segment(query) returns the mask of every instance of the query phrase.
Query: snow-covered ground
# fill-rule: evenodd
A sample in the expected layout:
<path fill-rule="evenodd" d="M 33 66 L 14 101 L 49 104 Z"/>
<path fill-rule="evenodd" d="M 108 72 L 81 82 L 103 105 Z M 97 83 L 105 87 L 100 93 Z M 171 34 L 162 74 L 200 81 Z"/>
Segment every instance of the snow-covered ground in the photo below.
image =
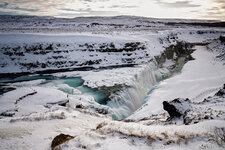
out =
<path fill-rule="evenodd" d="M 51 149 L 51 143 L 54 138 L 61 133 L 73 136 L 73 138 L 60 146 L 61 149 L 105 149 L 213 149 L 224 149 L 225 143 L 224 138 L 225 132 L 225 95 L 214 96 L 220 90 L 225 82 L 224 42 L 220 38 L 225 32 L 224 27 L 213 28 L 215 21 L 202 21 L 204 27 L 192 23 L 199 23 L 199 20 L 171 20 L 121 16 L 121 17 L 61 19 L 38 17 L 21 17 L 0 16 L 1 29 L 0 42 L 0 94 L 0 149 Z M 162 101 L 171 101 L 176 98 L 189 98 L 192 107 L 188 117 L 194 117 L 198 119 L 186 125 L 178 118 L 169 122 L 167 113 L 163 108 Z"/>
<path fill-rule="evenodd" d="M 196 50 L 192 56 L 196 59 L 185 64 L 181 72 L 173 77 L 160 82 L 157 86 L 155 91 L 153 91 L 146 97 L 147 101 L 142 107 L 131 116 L 128 118 L 139 118 L 139 119 L 150 116 L 153 114 L 158 114 L 163 112 L 162 102 L 166 100 L 172 100 L 178 98 L 187 98 L 191 99 L 191 101 L 195 102 L 199 102 L 208 97 L 209 96 L 214 95 L 225 82 L 225 68 L 223 62 L 217 61 L 216 58 L 217 55 L 213 52 L 207 50 L 205 46 L 195 46 Z"/>

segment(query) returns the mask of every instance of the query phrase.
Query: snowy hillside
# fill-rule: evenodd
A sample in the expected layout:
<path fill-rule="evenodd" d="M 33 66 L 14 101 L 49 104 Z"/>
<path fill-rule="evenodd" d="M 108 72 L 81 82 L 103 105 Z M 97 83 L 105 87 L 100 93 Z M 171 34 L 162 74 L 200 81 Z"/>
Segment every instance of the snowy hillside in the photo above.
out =
<path fill-rule="evenodd" d="M 225 78 L 225 33 L 224 22 L 193 20 L 172 20 L 125 16 L 111 17 L 96 17 L 68 19 L 47 17 L 0 16 L 0 128 L 0 149 L 66 149 L 110 149 L 205 149 L 225 149 L 225 94 L 224 90 Z"/>
<path fill-rule="evenodd" d="M 119 32 L 124 31 L 133 32 L 148 31 L 150 30 L 155 31 L 169 29 L 184 27 L 216 27 L 221 28 L 225 26 L 225 22 L 221 22 L 216 20 L 197 20 L 175 19 L 164 19 L 150 18 L 130 16 L 101 17 L 81 17 L 69 19 L 67 18 L 40 17 L 33 16 L 0 16 L 0 32 L 6 32 L 31 33 L 45 32 L 50 33 L 59 33 L 88 32 L 96 33 L 103 32 L 109 34 L 112 32 Z"/>
<path fill-rule="evenodd" d="M 86 35 L 46 35 L 24 34 L 15 35 L 14 33 L 9 35 L 1 35 L 1 68 L 2 66 L 1 73 L 20 72 L 31 72 L 43 70 L 64 69 L 69 69 L 90 68 L 94 68 L 125 65 L 129 65 L 140 64 L 148 61 L 149 56 L 144 43 L 140 43 L 139 41 L 130 40 L 126 38 L 117 38 L 104 36 Z M 10 62 L 9 64 L 5 62 Z"/>

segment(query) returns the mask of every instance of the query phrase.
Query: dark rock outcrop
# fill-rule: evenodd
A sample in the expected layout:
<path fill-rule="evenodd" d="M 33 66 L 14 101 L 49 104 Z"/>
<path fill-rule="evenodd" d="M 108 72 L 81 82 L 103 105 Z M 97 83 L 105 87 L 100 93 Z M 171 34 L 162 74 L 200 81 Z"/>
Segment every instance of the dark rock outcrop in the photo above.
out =
<path fill-rule="evenodd" d="M 167 119 L 170 120 L 174 118 L 178 118 L 185 115 L 185 114 L 190 108 L 190 100 L 188 99 L 174 99 L 173 101 L 167 102 L 169 101 L 164 101 L 163 104 L 163 109 L 167 111 L 169 113 L 170 117 Z"/>
<path fill-rule="evenodd" d="M 19 97 L 20 98 L 16 100 L 15 103 L 16 104 L 18 104 L 18 102 L 29 96 L 31 96 L 37 94 L 37 91 L 34 90 L 34 91 L 23 96 Z"/>
<path fill-rule="evenodd" d="M 82 109 L 84 109 L 84 106 L 81 104 L 79 104 L 75 106 L 75 108 Z"/>
<path fill-rule="evenodd" d="M 7 112 L 2 112 L 0 115 L 0 116 L 7 117 L 13 117 L 15 115 L 15 111 L 5 111 Z"/>
<path fill-rule="evenodd" d="M 199 121 L 206 120 L 215 119 L 215 118 L 223 120 L 225 119 L 225 112 L 222 106 L 224 106 L 225 100 L 225 85 L 223 85 L 223 86 L 215 95 L 204 99 L 203 101 L 199 102 L 192 102 L 188 99 L 183 99 L 179 98 L 172 101 L 164 101 L 163 104 L 163 108 L 169 113 L 169 117 L 166 121 L 171 121 L 172 119 L 177 118 L 183 119 L 183 123 L 186 125 L 201 122 Z"/>
<path fill-rule="evenodd" d="M 173 45 L 173 44 L 168 47 L 166 47 L 164 52 L 159 56 L 155 56 L 155 59 L 157 63 L 160 66 L 158 67 L 162 67 L 162 66 L 166 61 L 167 60 L 173 60 L 175 62 L 175 66 L 178 66 L 179 64 L 179 58 L 183 57 L 184 59 L 184 63 L 185 63 L 191 60 L 195 60 L 194 59 L 191 54 L 194 52 L 193 46 L 195 46 L 191 43 L 179 42 L 176 43 L 178 44 Z M 174 68 L 175 70 L 177 69 L 175 68 Z"/>
<path fill-rule="evenodd" d="M 57 105 L 65 107 L 68 102 L 69 104 L 69 100 L 67 99 L 61 101 L 48 103 L 45 105 L 48 109 L 49 108 L 54 105 Z"/>
<path fill-rule="evenodd" d="M 225 22 L 169 22 L 164 24 L 169 25 L 174 25 L 172 26 L 177 25 L 183 25 L 192 26 L 196 26 L 211 27 L 220 27 L 224 28 L 225 24 Z"/>
<path fill-rule="evenodd" d="M 74 136 L 72 136 L 64 134 L 60 133 L 62 134 L 57 135 L 53 140 L 51 146 L 52 150 L 54 150 L 61 145 L 66 142 L 74 138 Z"/>
<path fill-rule="evenodd" d="M 16 89 L 17 88 L 12 87 L 2 86 L 0 84 L 0 95 L 1 95 L 10 91 L 12 91 Z"/>
<path fill-rule="evenodd" d="M 20 45 L 0 45 L 0 49 L 2 49 L 2 53 L 0 54 L 9 58 L 16 67 L 20 68 L 24 72 L 0 73 L 0 77 L 6 77 L 21 73 L 24 74 L 37 74 L 39 71 L 41 74 L 46 72 L 49 73 L 69 71 L 74 71 L 96 69 L 110 67 L 121 67 L 125 66 L 127 67 L 136 65 L 145 62 L 147 62 L 150 58 L 146 47 L 146 43 L 136 42 L 131 42 L 116 44 L 114 42 L 100 43 L 86 43 L 82 44 L 74 43 L 58 43 L 44 42 L 39 43 L 24 43 Z M 9 67 L 7 61 L 0 61 L 0 68 L 4 68 Z M 39 57 L 39 60 L 34 60 L 29 58 L 28 56 L 32 56 Z M 115 62 L 113 56 L 118 56 L 118 54 L 121 58 L 119 56 L 118 62 Z M 77 57 L 77 52 L 79 52 L 79 57 Z M 140 53 L 140 56 L 135 54 Z M 71 57 L 71 55 L 74 56 L 76 57 Z M 83 59 L 78 58 L 82 57 Z M 90 55 L 88 54 L 90 51 Z"/>
<path fill-rule="evenodd" d="M 225 42 L 225 35 L 221 35 L 219 38 L 219 39 L 221 42 Z"/>
<path fill-rule="evenodd" d="M 214 95 L 217 96 L 225 96 L 225 84 L 224 84 L 222 89 L 221 89 Z"/>

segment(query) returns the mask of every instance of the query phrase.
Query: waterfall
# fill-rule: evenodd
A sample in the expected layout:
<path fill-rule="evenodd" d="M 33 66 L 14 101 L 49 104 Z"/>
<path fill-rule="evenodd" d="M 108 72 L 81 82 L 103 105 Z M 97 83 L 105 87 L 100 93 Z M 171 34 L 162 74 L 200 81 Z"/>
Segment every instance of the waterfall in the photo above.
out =
<path fill-rule="evenodd" d="M 145 98 L 154 85 L 158 83 L 158 79 L 160 79 L 163 74 L 160 74 L 155 63 L 150 63 L 144 67 L 143 71 L 138 74 L 137 75 L 131 85 L 127 87 L 123 90 L 111 96 L 110 101 L 108 101 L 106 105 L 110 107 L 111 109 L 112 118 L 116 120 L 120 120 L 125 118 L 129 116 L 143 104 Z"/>

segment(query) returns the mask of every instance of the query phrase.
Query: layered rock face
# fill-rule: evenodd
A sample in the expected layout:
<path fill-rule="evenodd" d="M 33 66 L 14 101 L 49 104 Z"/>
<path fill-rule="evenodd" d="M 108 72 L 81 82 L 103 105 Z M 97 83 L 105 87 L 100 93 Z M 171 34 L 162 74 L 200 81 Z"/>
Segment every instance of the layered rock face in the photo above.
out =
<path fill-rule="evenodd" d="M 171 101 L 165 101 L 163 102 L 163 106 L 164 110 L 168 112 L 169 116 L 168 120 L 166 121 L 170 121 L 177 118 L 183 119 L 183 123 L 187 125 L 193 123 L 197 123 L 203 120 L 216 119 L 214 118 L 221 119 L 221 120 L 225 119 L 225 113 L 223 109 L 223 107 L 225 104 L 225 83 L 222 88 L 213 96 L 211 96 L 205 99 L 201 102 L 196 103 L 191 101 L 192 100 L 186 99 L 178 98 Z"/>

